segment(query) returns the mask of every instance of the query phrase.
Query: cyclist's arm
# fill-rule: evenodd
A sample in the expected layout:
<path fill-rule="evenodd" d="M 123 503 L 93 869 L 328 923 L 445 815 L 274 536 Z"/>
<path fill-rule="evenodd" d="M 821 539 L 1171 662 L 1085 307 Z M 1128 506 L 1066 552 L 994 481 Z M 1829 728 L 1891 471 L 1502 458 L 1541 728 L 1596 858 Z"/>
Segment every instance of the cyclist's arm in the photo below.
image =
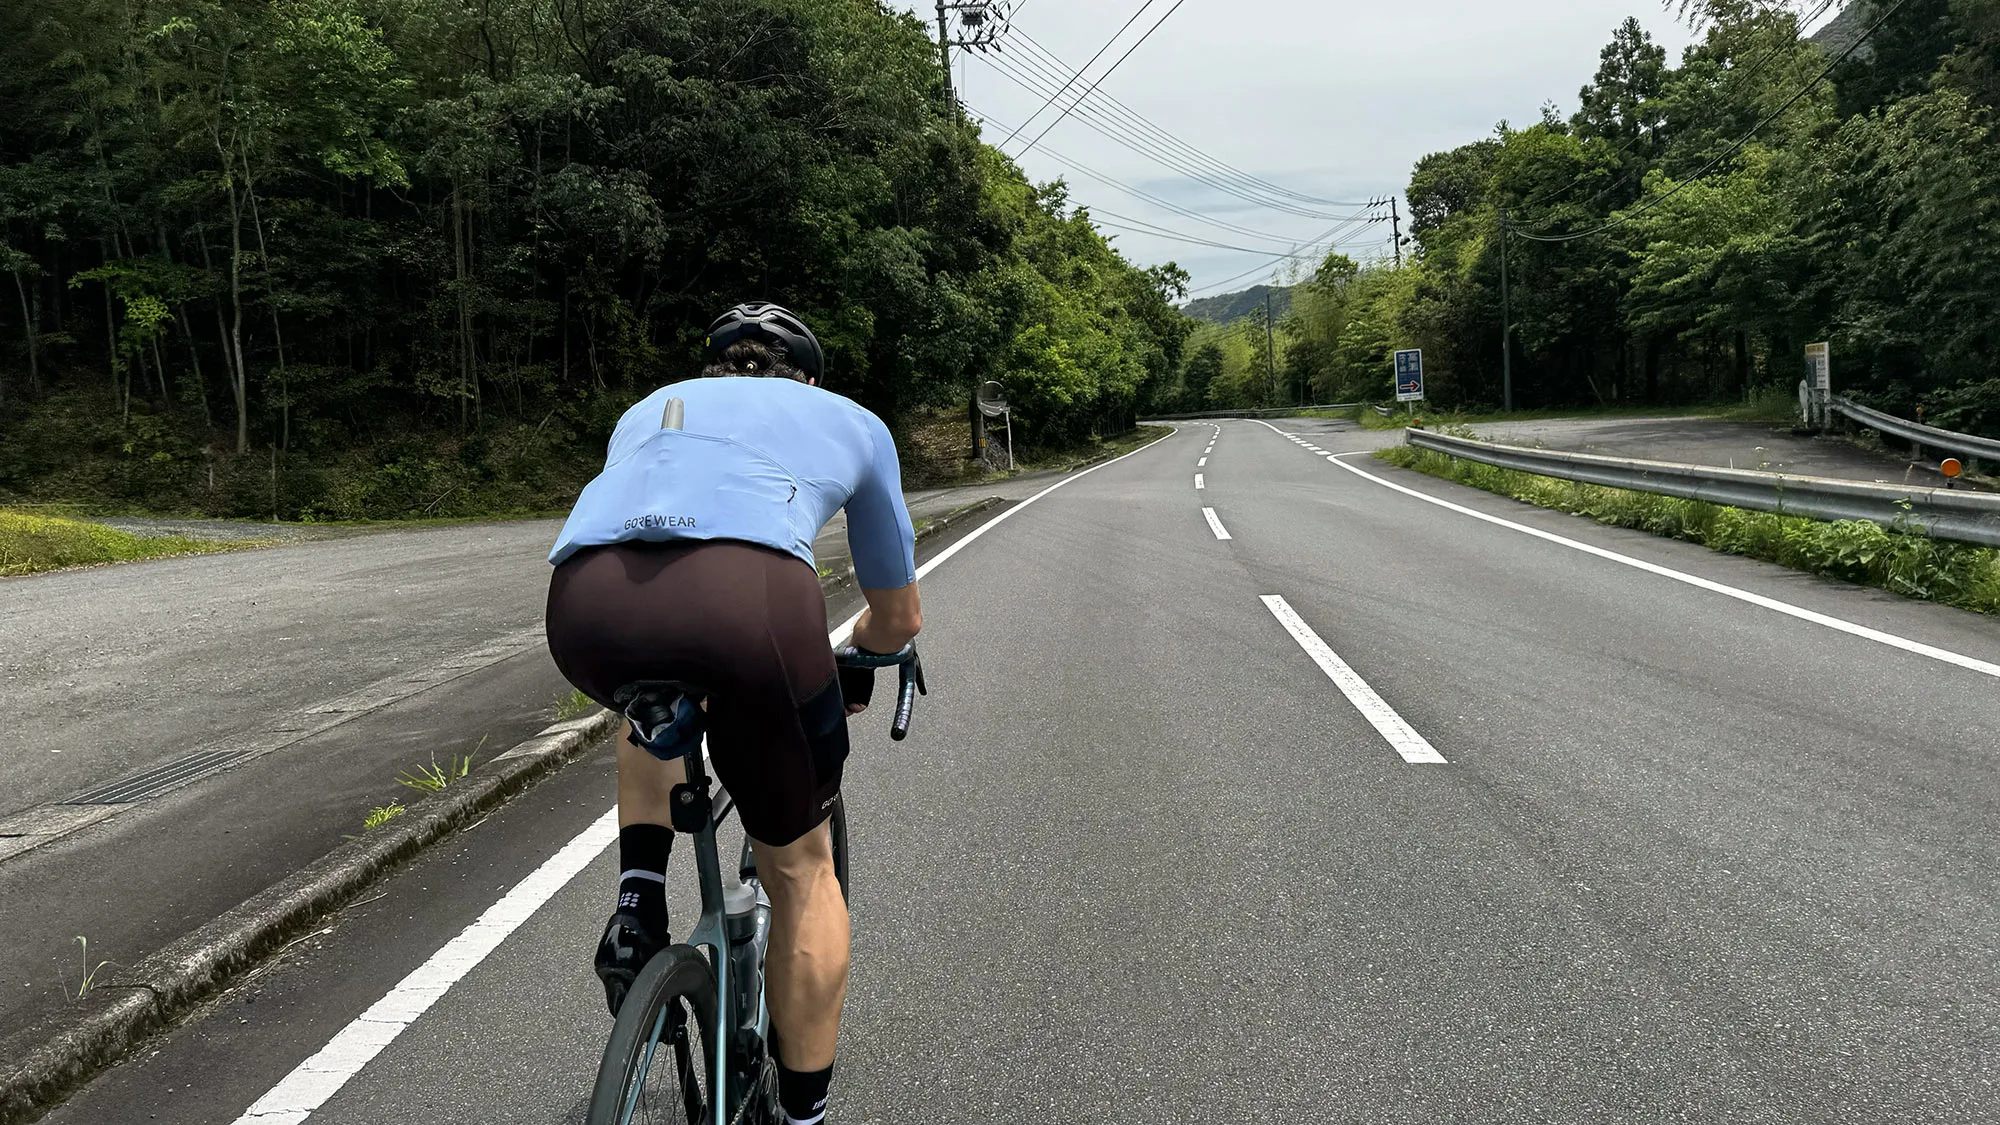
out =
<path fill-rule="evenodd" d="M 921 628 L 921 606 L 915 579 L 914 532 L 902 494 L 899 459 L 886 426 L 871 413 L 865 417 L 872 451 L 858 485 L 846 504 L 849 543 L 857 579 L 868 605 L 856 627 L 852 642 L 872 652 L 893 652 L 909 642 Z"/>

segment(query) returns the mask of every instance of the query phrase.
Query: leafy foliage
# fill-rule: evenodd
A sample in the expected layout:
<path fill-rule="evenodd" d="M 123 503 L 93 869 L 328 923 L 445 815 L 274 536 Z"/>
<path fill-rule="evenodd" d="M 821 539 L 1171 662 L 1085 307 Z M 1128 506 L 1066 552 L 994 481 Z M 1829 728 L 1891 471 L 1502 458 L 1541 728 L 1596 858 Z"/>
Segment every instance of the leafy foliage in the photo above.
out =
<path fill-rule="evenodd" d="M 1279 330 L 1279 385 L 1220 374 L 1207 396 L 1221 406 L 1300 398 L 1308 388 L 1343 400 L 1387 397 L 1391 349 L 1424 348 L 1430 399 L 1446 408 L 1489 408 L 1502 402 L 1502 256 L 1508 273 L 1514 398 L 1518 407 L 1743 400 L 1790 392 L 1803 375 L 1802 348 L 1809 340 L 1831 342 L 1837 390 L 1973 432 L 2000 434 L 2000 396 L 1992 363 L 2000 348 L 2000 0 L 1854 0 L 1826 45 L 1800 37 L 1799 6 L 1738 0 L 1691 0 L 1678 6 L 1703 32 L 1674 67 L 1634 19 L 1616 28 L 1572 118 L 1553 115 L 1419 160 L 1408 185 L 1412 252 L 1403 268 L 1372 266 L 1341 282 L 1320 271 L 1303 283 Z M 1888 14 L 1863 49 L 1814 84 L 1833 56 Z"/>
<path fill-rule="evenodd" d="M 919 22 L 866 0 L 502 0 L 472 6 L 444 0 L 17 0 L 0 13 L 0 264 L 11 293 L 0 334 L 0 494 L 129 500 L 229 513 L 357 517 L 557 508 L 589 473 L 611 422 L 626 403 L 695 365 L 702 329 L 719 309 L 748 298 L 785 301 L 810 319 L 828 347 L 831 386 L 895 420 L 916 407 L 962 404 L 980 379 L 1006 381 L 1031 440 L 1055 442 L 1126 427 L 1151 386 L 1177 368 L 1187 328 L 1170 303 L 1185 293 L 1178 269 L 1135 270 L 1068 204 L 1061 184 L 1033 186 L 944 101 L 934 53 Z"/>

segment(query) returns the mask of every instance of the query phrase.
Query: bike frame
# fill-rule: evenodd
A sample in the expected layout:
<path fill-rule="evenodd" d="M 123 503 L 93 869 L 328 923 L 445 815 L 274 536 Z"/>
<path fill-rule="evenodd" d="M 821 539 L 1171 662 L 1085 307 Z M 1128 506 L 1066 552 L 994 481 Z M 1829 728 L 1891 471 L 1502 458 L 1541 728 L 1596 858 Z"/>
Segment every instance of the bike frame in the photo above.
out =
<path fill-rule="evenodd" d="M 759 881 L 753 877 L 742 881 L 748 896 L 737 897 L 751 917 L 750 937 L 740 939 L 731 933 L 730 895 L 723 882 L 716 840 L 718 827 L 734 805 L 725 792 L 720 809 L 716 808 L 716 792 L 706 770 L 705 739 L 682 755 L 687 779 L 672 790 L 672 817 L 675 829 L 693 838 L 702 913 L 686 944 L 707 951 L 717 987 L 710 1078 L 712 1109 L 708 1125 L 731 1125 L 730 1073 L 737 1032 L 746 1026 L 739 1019 L 738 991 L 754 990 L 755 1016 L 749 1023 L 770 1055 L 770 1016 L 761 960 L 755 948 L 759 920 L 767 925 L 772 906 Z M 907 734 L 915 699 L 926 690 L 914 645 L 893 654 L 862 653 L 849 646 L 836 651 L 837 662 L 850 666 L 876 668 L 899 665 L 899 681 L 891 727 L 891 739 L 902 740 Z M 652 1064 L 650 1056 L 635 1078 L 633 1089 L 643 1085 Z M 656 1050 L 664 1024 L 655 1024 L 651 1041 Z M 622 1125 L 629 1125 L 634 1106 L 628 1103 Z M 740 1093 L 747 1099 L 755 1087 L 752 1081 Z M 739 955 L 746 971 L 739 973 Z"/>
<path fill-rule="evenodd" d="M 729 1125 L 731 1057 L 737 1030 L 737 991 L 748 988 L 756 991 L 757 1009 L 754 1028 L 767 1045 L 769 1040 L 769 1014 L 760 975 L 742 983 L 736 980 L 736 953 L 750 942 L 731 937 L 728 920 L 728 895 L 722 879 L 716 831 L 731 806 L 726 802 L 719 811 L 711 812 L 714 791 L 705 768 L 702 751 L 698 748 L 685 757 L 687 781 L 674 789 L 676 827 L 682 822 L 684 806 L 690 819 L 700 818 L 692 832 L 701 902 L 701 915 L 686 944 L 707 950 L 716 982 L 716 1004 L 710 1079 L 713 1111 L 710 1125 Z M 745 883 L 755 894 L 753 909 L 769 910 L 768 898 L 754 880 Z"/>

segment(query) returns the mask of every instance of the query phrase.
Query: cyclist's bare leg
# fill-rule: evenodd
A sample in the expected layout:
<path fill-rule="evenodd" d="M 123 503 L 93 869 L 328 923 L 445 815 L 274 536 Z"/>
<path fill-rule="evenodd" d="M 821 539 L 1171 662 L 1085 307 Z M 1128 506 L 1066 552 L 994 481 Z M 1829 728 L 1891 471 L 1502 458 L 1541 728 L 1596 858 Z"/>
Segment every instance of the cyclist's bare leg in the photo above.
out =
<path fill-rule="evenodd" d="M 621 737 L 617 746 L 617 771 L 618 823 L 621 828 L 636 824 L 672 825 L 671 806 L 671 789 L 686 780 L 685 764 L 681 760 L 663 761 Z"/>
<path fill-rule="evenodd" d="M 758 874 L 772 903 L 773 915 L 766 970 L 770 1007 L 784 1066 L 799 1073 L 823 1070 L 833 1064 L 839 1019 L 847 985 L 849 962 L 849 917 L 835 871 L 828 825 L 823 823 L 790 845 L 775 847 L 753 840 Z"/>

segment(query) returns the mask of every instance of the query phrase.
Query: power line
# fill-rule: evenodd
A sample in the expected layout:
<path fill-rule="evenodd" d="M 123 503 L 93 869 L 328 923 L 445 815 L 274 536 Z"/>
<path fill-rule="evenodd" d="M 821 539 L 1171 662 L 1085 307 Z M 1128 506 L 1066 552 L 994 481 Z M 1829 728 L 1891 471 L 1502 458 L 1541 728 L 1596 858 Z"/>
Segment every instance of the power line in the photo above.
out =
<path fill-rule="evenodd" d="M 1816 76 L 1797 91 L 1780 106 L 1694 173 L 1663 194 L 1655 197 L 1637 210 L 1625 213 L 1589 230 L 1560 236 L 1550 236 L 1503 228 L 1503 238 L 1507 232 L 1532 241 L 1552 243 L 1566 242 L 1592 236 L 1625 224 L 1648 213 L 1712 170 L 1744 147 L 1767 125 L 1781 116 L 1826 78 L 1834 69 L 1865 42 L 1890 18 L 1908 4 L 1911 0 L 1898 0 L 1838 55 Z"/>
<path fill-rule="evenodd" d="M 1188 296 L 1192 297 L 1218 290 L 1239 282 L 1251 276 L 1280 265 L 1293 255 L 1280 255 L 1271 258 L 1250 269 L 1219 282 L 1189 291 Z M 1321 251 L 1331 251 L 1344 243 L 1338 241 L 1327 241 L 1336 237 L 1347 224 L 1340 224 L 1320 236 L 1293 249 L 1311 249 Z"/>
<path fill-rule="evenodd" d="M 1107 175 L 1048 147 L 1042 147 L 1041 153 L 1097 182 L 1171 212 L 1230 232 L 1278 242 L 1288 241 L 1286 236 L 1272 234 L 1218 219 L 1150 193 Z M 968 103 L 966 108 L 997 128 L 1005 128 L 1004 123 L 983 113 Z"/>
<path fill-rule="evenodd" d="M 1299 193 L 1246 172 L 1215 157 L 1180 138 L 1106 92 L 1096 91 L 1087 99 L 1120 120 L 1150 134 L 1170 149 L 1175 149 L 1254 190 L 1266 191 L 1300 203 L 1339 207 L 1368 205 L 1352 201 L 1331 200 Z M 1071 73 L 1066 63 L 1024 31 L 1017 31 L 1014 37 L 1023 41 L 1028 49 L 1064 74 Z"/>
<path fill-rule="evenodd" d="M 1141 46 L 1187 1 L 1176 0 L 1175 4 L 1127 50 L 1124 54 L 1096 79 L 1082 97 L 1088 97 Z M 1079 99 L 1047 126 L 1021 152 L 1014 154 L 1017 159 L 1033 149 L 1055 126 L 1061 123 L 1083 98 Z M 1148 0 L 1149 7 L 1152 0 Z"/>
<path fill-rule="evenodd" d="M 1305 218 L 1320 220 L 1336 217 L 1321 209 L 1307 208 L 1285 200 L 1271 198 L 1268 193 L 1255 194 L 1183 159 L 1162 150 L 1157 142 L 1136 137 L 1120 122 L 1102 116 L 1092 117 L 1100 112 L 1094 108 L 1077 118 L 1098 133 L 1133 152 L 1217 191 L 1268 209 Z M 1054 85 L 1053 79 L 1023 60 L 987 56 L 986 61 L 1003 77 L 1031 93 L 1042 93 Z"/>
<path fill-rule="evenodd" d="M 1145 0 L 1126 22 L 1069 81 L 1009 134 L 997 147 L 1003 148 L 1045 110 L 1055 103 L 1081 75 L 1115 44 L 1119 37 L 1149 9 L 1156 0 Z"/>
<path fill-rule="evenodd" d="M 1160 229 L 1149 229 L 1101 220 L 1092 214 L 1092 221 L 1096 226 L 1219 249 L 1249 253 L 1270 254 L 1270 249 L 1238 246 L 1189 236 Z M 1296 260 L 1309 259 L 1315 255 L 1293 252 L 1284 252 L 1277 257 Z M 1085 213 L 1089 213 L 1089 208 L 1084 208 Z M 1370 222 L 1379 222 L 1379 218 Z"/>
<path fill-rule="evenodd" d="M 1175 234 L 1185 233 L 1142 219 L 1125 215 L 1085 203 L 1084 207 L 1094 216 L 1106 216 L 1114 220 L 1150 227 L 1163 232 Z M 1278 244 L 1296 244 L 1296 239 L 1290 236 L 1260 235 L 1256 236 Z M 1352 218 L 1372 217 L 1364 214 Z"/>

